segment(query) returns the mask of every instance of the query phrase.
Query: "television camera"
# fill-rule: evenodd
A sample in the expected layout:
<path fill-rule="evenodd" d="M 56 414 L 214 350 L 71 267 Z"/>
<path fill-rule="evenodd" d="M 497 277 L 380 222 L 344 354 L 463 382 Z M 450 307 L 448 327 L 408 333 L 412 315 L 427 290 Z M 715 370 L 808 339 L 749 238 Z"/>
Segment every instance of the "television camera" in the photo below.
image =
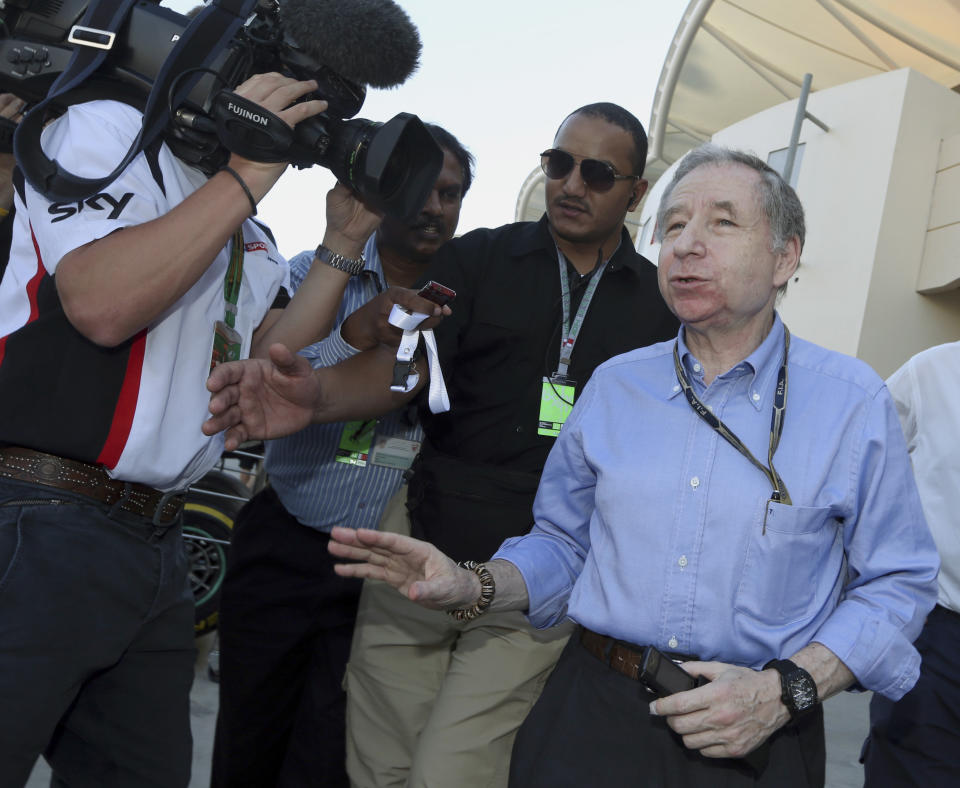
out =
<path fill-rule="evenodd" d="M 415 215 L 426 201 L 442 166 L 442 152 L 418 117 L 404 112 L 384 123 L 354 117 L 365 102 L 365 83 L 381 87 L 402 83 L 418 65 L 420 37 L 404 12 L 388 0 L 212 0 L 193 20 L 150 0 L 134 1 L 114 30 L 85 24 L 100 3 L 113 10 L 120 0 L 0 0 L 0 90 L 17 94 L 32 106 L 47 100 L 46 113 L 63 113 L 70 104 L 96 99 L 119 99 L 144 111 L 156 91 L 163 90 L 161 134 L 176 156 L 210 174 L 223 165 L 231 152 L 259 161 L 287 161 L 299 167 L 324 166 L 374 208 L 404 219 Z M 251 75 L 270 71 L 318 81 L 318 90 L 306 97 L 327 100 L 328 110 L 291 128 L 259 106 L 252 112 L 231 89 Z M 61 197 L 71 176 L 43 154 L 37 133 L 24 140 L 18 132 L 17 156 L 27 179 L 42 192 Z M 64 94 L 48 97 L 48 93 L 74 61 L 92 52 L 104 59 L 94 70 Z M 225 41 L 226 19 L 233 19 L 235 33 Z M 365 42 L 365 46 L 344 46 L 343 41 Z"/>

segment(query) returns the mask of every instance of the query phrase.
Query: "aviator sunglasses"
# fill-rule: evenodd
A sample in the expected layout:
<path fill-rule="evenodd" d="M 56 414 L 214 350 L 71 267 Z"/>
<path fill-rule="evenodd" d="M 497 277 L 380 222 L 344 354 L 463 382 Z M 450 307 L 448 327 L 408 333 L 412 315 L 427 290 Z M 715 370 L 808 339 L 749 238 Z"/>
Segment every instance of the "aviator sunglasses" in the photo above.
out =
<path fill-rule="evenodd" d="M 617 180 L 638 179 L 639 175 L 620 175 L 610 164 L 596 159 L 586 158 L 579 161 L 580 175 L 585 184 L 595 192 L 605 192 L 610 190 Z M 553 180 L 565 178 L 571 173 L 576 163 L 574 156 L 566 151 L 556 149 L 549 149 L 541 153 L 541 167 L 546 177 Z"/>

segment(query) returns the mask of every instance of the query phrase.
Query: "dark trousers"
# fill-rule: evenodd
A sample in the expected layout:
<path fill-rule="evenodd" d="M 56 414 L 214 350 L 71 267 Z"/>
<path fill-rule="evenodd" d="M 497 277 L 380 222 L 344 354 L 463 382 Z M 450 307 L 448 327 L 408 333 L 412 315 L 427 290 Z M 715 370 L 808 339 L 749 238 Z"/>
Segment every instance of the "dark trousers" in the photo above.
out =
<path fill-rule="evenodd" d="M 248 503 L 238 515 L 220 603 L 220 701 L 212 769 L 212 785 L 218 788 L 229 787 L 269 788 L 273 786 L 296 788 L 348 786 L 345 768 L 345 694 L 341 685 L 349 653 L 361 584 L 360 580 L 341 578 L 333 572 L 333 559 L 327 551 L 328 535 L 301 524 L 287 512 L 272 489 L 264 490 Z"/>
<path fill-rule="evenodd" d="M 178 523 L 157 529 L 142 518 L 54 489 L 0 478 L 0 787 L 23 787 L 38 756 L 43 753 L 53 769 L 53 784 L 81 788 L 184 788 L 189 782 L 191 759 L 189 696 L 194 664 L 193 599 L 186 582 L 186 559 Z"/>
<path fill-rule="evenodd" d="M 571 639 L 538 700 L 517 735 L 512 756 L 509 785 L 513 788 L 580 788 L 593 785 L 607 785 L 667 788 L 730 788 L 742 786 L 761 786 L 772 788 L 822 786 L 825 778 L 825 748 L 822 709 L 804 718 L 798 726 L 789 725 L 771 736 L 769 762 L 760 778 L 739 760 L 706 758 L 684 747 L 679 736 L 669 729 L 664 718 L 650 715 L 649 704 L 653 698 L 638 682 L 612 670 L 582 647 L 576 633 Z"/>
<path fill-rule="evenodd" d="M 874 788 L 917 786 L 928 788 L 952 787 L 960 785 L 960 654 L 960 615 L 938 605 L 930 614 L 915 644 L 922 658 L 920 678 L 914 688 L 896 703 L 875 693 L 870 704 L 870 732 L 864 748 L 865 785 Z"/>

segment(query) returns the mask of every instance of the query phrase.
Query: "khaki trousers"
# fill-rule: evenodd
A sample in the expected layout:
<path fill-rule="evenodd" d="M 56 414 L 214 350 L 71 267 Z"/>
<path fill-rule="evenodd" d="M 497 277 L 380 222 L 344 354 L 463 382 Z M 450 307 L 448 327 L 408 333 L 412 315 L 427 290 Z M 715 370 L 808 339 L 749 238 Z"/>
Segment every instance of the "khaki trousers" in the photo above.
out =
<path fill-rule="evenodd" d="M 487 614 L 472 622 L 458 623 L 445 613 L 421 608 L 385 584 L 369 581 L 364 583 L 345 682 L 347 693 L 347 771 L 354 788 L 506 788 L 510 755 L 516 732 L 540 693 L 572 631 L 571 623 L 547 630 L 534 630 L 520 612 Z M 409 534 L 405 486 L 389 503 L 380 526 L 382 530 Z"/>

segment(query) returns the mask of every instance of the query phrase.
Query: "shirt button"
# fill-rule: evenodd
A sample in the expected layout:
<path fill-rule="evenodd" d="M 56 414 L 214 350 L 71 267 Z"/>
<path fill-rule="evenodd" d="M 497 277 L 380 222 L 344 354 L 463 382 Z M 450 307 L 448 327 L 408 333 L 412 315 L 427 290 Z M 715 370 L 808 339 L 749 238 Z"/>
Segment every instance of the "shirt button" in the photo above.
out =
<path fill-rule="evenodd" d="M 761 397 L 759 393 L 755 392 L 752 395 L 752 399 L 755 401 L 759 401 Z"/>
<path fill-rule="evenodd" d="M 673 392 L 677 392 L 680 391 L 681 387 L 679 384 L 675 384 L 673 388 Z"/>
<path fill-rule="evenodd" d="M 678 647 L 679 643 L 676 637 L 671 637 L 668 642 L 668 646 L 672 649 L 674 649 Z"/>
<path fill-rule="evenodd" d="M 680 567 L 684 567 L 688 565 L 688 560 L 686 556 L 682 554 L 678 560 L 678 564 Z"/>
<path fill-rule="evenodd" d="M 700 483 L 699 477 L 695 476 L 691 478 L 690 482 L 690 486 L 695 489 L 699 487 Z"/>
<path fill-rule="evenodd" d="M 694 363 L 693 368 L 694 371 L 699 373 L 700 372 L 702 368 L 700 364 L 698 363 Z"/>

